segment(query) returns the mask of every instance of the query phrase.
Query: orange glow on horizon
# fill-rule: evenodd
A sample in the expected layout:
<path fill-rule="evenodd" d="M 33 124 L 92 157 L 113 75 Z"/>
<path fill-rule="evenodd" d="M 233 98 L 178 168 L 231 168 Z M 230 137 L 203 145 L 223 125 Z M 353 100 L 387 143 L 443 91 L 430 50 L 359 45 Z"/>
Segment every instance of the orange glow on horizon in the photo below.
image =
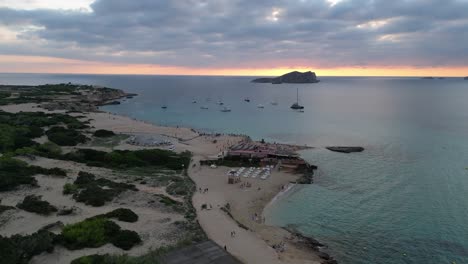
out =
<path fill-rule="evenodd" d="M 166 66 L 147 64 L 127 64 L 96 62 L 36 56 L 24 56 L 0 55 L 0 72 L 7 73 L 52 73 L 75 74 L 107 74 L 152 75 L 204 75 L 227 76 L 278 76 L 294 70 L 301 71 L 315 71 L 318 77 L 323 76 L 411 76 L 418 77 L 423 76 L 446 77 L 461 77 L 468 76 L 468 66 L 462 67 L 412 67 L 408 66 L 396 67 L 385 67 L 381 66 L 369 67 L 347 67 L 325 68 L 312 65 L 308 67 L 301 66 L 295 67 L 259 68 L 197 68 L 170 66 Z"/>

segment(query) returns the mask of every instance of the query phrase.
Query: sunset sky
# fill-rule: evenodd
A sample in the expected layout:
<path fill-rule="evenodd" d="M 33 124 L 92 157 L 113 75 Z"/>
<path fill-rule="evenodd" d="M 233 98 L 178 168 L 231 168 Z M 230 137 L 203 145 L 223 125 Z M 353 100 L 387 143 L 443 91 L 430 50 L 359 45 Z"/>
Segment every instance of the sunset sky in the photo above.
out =
<path fill-rule="evenodd" d="M 381 76 L 468 76 L 468 0 L 243 0 L 75 0 L 71 1 L 55 0 L 0 0 L 0 72 L 79 73 L 114 74 L 236 75 L 277 75 L 293 70 L 313 70 L 320 76 L 330 75 Z"/>

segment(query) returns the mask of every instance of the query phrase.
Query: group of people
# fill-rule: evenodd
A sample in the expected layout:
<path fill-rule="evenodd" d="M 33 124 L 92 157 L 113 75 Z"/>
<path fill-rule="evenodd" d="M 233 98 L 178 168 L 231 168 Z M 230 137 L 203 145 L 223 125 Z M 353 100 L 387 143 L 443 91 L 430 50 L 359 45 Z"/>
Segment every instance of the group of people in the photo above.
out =
<path fill-rule="evenodd" d="M 266 220 L 265 217 L 263 217 L 256 213 L 255 212 L 253 216 L 252 214 L 251 220 L 257 222 L 257 223 L 261 223 L 264 224 Z"/>
<path fill-rule="evenodd" d="M 203 193 L 203 194 L 208 192 L 208 188 L 204 188 L 202 192 L 202 188 L 200 186 L 199 191 L 199 193 Z"/>
<path fill-rule="evenodd" d="M 240 184 L 240 187 L 241 189 L 248 188 L 252 187 L 252 184 L 249 182 L 244 182 Z"/>
<path fill-rule="evenodd" d="M 230 234 L 232 238 L 236 236 L 236 232 L 235 231 L 231 231 L 231 234 Z"/>

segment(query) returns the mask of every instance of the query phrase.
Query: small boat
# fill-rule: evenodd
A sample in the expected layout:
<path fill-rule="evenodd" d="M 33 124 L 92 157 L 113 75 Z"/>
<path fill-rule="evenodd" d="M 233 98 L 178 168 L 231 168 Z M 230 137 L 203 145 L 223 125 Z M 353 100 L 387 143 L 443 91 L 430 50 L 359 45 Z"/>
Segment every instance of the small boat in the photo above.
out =
<path fill-rule="evenodd" d="M 167 106 L 166 105 L 162 105 L 161 108 L 163 109 L 167 109 Z"/>
<path fill-rule="evenodd" d="M 210 108 L 207 107 L 209 106 L 201 106 L 200 108 L 205 110 Z"/>
<path fill-rule="evenodd" d="M 195 104 L 198 102 L 195 100 L 193 100 L 192 103 Z"/>
<path fill-rule="evenodd" d="M 223 105 L 225 104 L 221 101 L 218 101 L 217 104 L 219 105 Z"/>
<path fill-rule="evenodd" d="M 276 106 L 277 104 L 278 106 L 278 102 L 276 101 L 272 101 L 271 104 L 272 105 Z"/>
<path fill-rule="evenodd" d="M 244 101 L 246 102 L 250 102 L 250 99 L 249 98 L 245 98 Z"/>
<path fill-rule="evenodd" d="M 231 112 L 231 109 L 225 106 L 226 107 L 224 107 L 219 111 L 224 112 Z"/>
<path fill-rule="evenodd" d="M 304 109 L 304 106 L 302 106 L 299 104 L 298 93 L 298 87 L 297 90 L 297 98 L 296 103 L 293 104 L 290 108 L 295 110 L 299 110 Z"/>
<path fill-rule="evenodd" d="M 264 105 L 260 104 L 256 107 L 259 108 L 263 109 L 264 107 Z"/>

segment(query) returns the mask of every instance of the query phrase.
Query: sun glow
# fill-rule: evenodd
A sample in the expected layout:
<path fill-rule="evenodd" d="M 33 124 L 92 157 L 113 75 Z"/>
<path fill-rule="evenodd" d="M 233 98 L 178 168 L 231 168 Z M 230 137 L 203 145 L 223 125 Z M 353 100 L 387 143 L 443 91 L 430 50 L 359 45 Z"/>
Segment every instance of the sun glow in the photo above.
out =
<path fill-rule="evenodd" d="M 282 12 L 282 10 L 278 8 L 273 8 L 273 9 L 270 15 L 266 17 L 266 19 L 273 22 L 277 22 L 278 21 L 280 16 Z"/>
<path fill-rule="evenodd" d="M 291 71 L 315 71 L 319 77 L 322 76 L 430 76 L 459 77 L 468 75 L 468 67 L 424 67 L 420 68 L 407 66 L 395 67 L 385 67 L 381 66 L 369 67 L 333 67 L 308 66 L 265 68 L 208 68 L 172 67 L 159 65 L 145 64 L 129 64 L 107 63 L 86 61 L 35 56 L 22 56 L 0 55 L 0 72 L 9 73 L 61 73 L 84 74 L 126 74 L 149 75 L 207 75 L 230 76 L 278 76 Z"/>

